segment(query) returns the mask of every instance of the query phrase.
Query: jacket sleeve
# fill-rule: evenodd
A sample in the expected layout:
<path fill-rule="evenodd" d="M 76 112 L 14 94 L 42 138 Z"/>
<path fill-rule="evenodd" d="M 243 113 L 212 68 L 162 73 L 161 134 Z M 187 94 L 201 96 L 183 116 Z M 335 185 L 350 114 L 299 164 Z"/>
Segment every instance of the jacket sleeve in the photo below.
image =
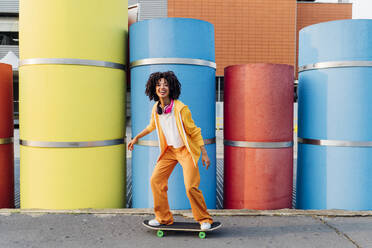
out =
<path fill-rule="evenodd" d="M 155 130 L 156 128 L 154 117 L 154 113 L 152 110 L 150 122 L 146 128 L 149 132 L 151 132 Z"/>
<path fill-rule="evenodd" d="M 203 136 L 202 138 L 201 132 L 201 128 L 197 127 L 194 122 L 192 118 L 191 112 L 187 106 L 181 110 L 181 114 L 182 120 L 183 121 L 186 134 L 189 135 L 192 141 L 199 146 L 199 147 L 204 145 Z"/>

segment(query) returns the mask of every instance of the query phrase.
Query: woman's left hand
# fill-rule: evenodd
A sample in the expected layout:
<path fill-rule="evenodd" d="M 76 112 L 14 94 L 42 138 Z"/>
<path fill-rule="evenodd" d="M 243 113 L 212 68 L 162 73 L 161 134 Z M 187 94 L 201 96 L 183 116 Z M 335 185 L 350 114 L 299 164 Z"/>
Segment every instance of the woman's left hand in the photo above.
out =
<path fill-rule="evenodd" d="M 207 171 L 210 165 L 210 160 L 206 151 L 206 150 L 204 146 L 201 146 L 202 158 L 202 163 L 205 168 L 206 166 Z"/>
<path fill-rule="evenodd" d="M 205 166 L 207 170 L 208 170 L 208 169 L 210 165 L 210 160 L 207 154 L 203 155 L 202 156 L 202 160 L 203 166 Z"/>

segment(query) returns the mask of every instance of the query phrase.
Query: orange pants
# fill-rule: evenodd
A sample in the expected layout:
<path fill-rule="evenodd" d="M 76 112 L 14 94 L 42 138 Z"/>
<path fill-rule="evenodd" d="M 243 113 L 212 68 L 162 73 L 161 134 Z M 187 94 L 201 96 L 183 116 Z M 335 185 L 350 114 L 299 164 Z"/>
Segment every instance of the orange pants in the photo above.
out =
<path fill-rule="evenodd" d="M 193 215 L 195 220 L 200 223 L 205 222 L 212 224 L 213 221 L 207 210 L 204 198 L 201 191 L 198 189 L 200 181 L 199 169 L 195 167 L 191 156 L 185 146 L 178 148 L 174 148 L 169 146 L 156 165 L 151 178 L 151 184 L 154 200 L 154 209 L 156 220 L 160 223 L 169 225 L 173 223 L 173 216 L 170 210 L 167 196 L 168 184 L 168 179 L 176 165 L 179 161 L 183 169 L 184 180 L 187 196 L 190 201 Z"/>

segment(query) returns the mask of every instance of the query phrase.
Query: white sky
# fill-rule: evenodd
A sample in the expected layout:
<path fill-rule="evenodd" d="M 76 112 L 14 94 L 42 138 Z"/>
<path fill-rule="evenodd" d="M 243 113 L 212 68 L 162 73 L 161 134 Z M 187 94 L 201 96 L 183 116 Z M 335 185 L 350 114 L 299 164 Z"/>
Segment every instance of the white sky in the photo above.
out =
<path fill-rule="evenodd" d="M 350 0 L 347 2 L 352 2 L 353 4 L 353 19 L 372 19 L 372 0 Z M 315 2 L 338 2 L 338 0 L 318 0 Z"/>

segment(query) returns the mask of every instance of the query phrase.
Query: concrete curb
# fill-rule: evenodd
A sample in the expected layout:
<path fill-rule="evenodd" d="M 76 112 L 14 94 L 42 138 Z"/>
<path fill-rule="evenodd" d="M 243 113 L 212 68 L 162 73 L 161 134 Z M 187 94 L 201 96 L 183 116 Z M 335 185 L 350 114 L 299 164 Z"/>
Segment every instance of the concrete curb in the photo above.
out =
<path fill-rule="evenodd" d="M 224 209 L 222 210 L 208 210 L 212 216 L 314 216 L 337 217 L 372 217 L 372 211 L 357 211 L 335 210 L 305 210 L 291 209 L 269 210 L 248 210 L 250 209 L 236 210 Z M 0 215 L 23 214 L 39 215 L 48 214 L 83 214 L 106 215 L 153 215 L 153 209 L 136 209 L 127 208 L 123 209 L 84 209 L 62 210 L 33 209 L 0 209 Z M 185 217 L 186 218 L 192 218 L 192 214 L 190 210 L 172 210 L 173 214 Z"/>

